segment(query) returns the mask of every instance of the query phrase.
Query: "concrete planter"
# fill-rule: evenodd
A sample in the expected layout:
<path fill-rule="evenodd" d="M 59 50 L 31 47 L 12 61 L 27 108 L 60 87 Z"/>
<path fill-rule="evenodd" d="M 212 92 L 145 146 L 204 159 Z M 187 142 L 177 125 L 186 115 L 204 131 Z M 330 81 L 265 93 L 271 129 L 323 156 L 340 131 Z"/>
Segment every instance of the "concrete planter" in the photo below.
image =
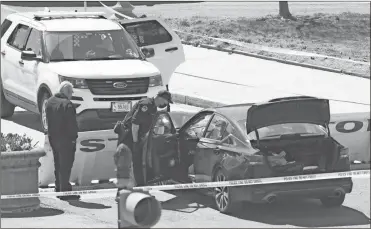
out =
<path fill-rule="evenodd" d="M 1 152 L 2 177 L 0 186 L 2 195 L 27 194 L 38 193 L 38 169 L 41 165 L 39 161 L 40 158 L 46 155 L 43 148 L 37 148 L 29 151 Z M 8 213 L 27 212 L 39 209 L 40 205 L 40 201 L 39 198 L 25 198 L 21 199 L 7 199 L 1 200 L 1 213 Z"/>

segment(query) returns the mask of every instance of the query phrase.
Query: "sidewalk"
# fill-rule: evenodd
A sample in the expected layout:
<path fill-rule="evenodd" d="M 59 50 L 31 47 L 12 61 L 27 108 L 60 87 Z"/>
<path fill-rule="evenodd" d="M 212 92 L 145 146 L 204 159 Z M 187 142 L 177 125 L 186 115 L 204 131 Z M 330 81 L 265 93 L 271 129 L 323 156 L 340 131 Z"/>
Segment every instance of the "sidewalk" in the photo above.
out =
<path fill-rule="evenodd" d="M 170 89 L 173 93 L 189 96 L 198 97 L 203 99 L 227 104 L 264 101 L 275 97 L 305 95 L 321 97 L 336 100 L 331 102 L 331 107 L 332 113 L 365 112 L 370 112 L 370 80 L 341 74 L 327 72 L 295 66 L 234 54 L 230 54 L 213 50 L 209 50 L 186 45 L 185 44 L 186 62 L 179 66 L 176 72 L 172 77 L 169 85 Z M 342 101 L 348 101 L 354 103 L 342 102 Z"/>

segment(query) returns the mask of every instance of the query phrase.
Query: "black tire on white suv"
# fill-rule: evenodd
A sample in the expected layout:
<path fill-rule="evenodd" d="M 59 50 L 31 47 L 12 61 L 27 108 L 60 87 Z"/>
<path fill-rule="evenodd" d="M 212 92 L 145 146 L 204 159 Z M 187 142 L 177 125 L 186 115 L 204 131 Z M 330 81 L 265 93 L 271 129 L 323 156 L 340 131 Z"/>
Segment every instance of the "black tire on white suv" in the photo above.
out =
<path fill-rule="evenodd" d="M 45 92 L 41 97 L 39 101 L 40 101 L 39 105 L 40 113 L 41 126 L 44 132 L 47 132 L 48 127 L 47 125 L 46 112 L 45 114 L 46 105 L 46 101 L 51 97 L 49 93 L 47 92 Z"/>
<path fill-rule="evenodd" d="M 6 118 L 10 117 L 14 114 L 15 106 L 12 104 L 6 99 L 2 89 L 2 85 L 0 85 L 1 89 L 1 118 Z"/>

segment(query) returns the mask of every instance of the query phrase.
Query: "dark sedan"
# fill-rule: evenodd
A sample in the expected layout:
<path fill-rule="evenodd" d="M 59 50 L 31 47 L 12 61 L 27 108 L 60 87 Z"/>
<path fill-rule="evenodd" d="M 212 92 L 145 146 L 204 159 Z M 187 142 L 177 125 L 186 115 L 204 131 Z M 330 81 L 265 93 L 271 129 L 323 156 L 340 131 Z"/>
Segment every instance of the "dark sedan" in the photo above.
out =
<path fill-rule="evenodd" d="M 172 179 L 179 182 L 204 182 L 261 178 L 346 171 L 350 171 L 349 150 L 332 138 L 329 130 L 330 112 L 328 100 L 309 97 L 290 97 L 271 100 L 260 104 L 244 104 L 205 109 L 194 115 L 179 128 L 175 126 L 173 120 L 174 116 L 166 112 L 158 112 L 144 147 L 144 168 L 147 182 L 153 178 L 152 162 L 155 154 L 160 158 L 161 174 L 167 179 Z M 323 205 L 327 207 L 341 206 L 344 201 L 346 194 L 351 192 L 353 184 L 351 178 L 340 178 L 342 179 L 321 180 L 233 187 L 222 187 L 216 188 L 211 192 L 219 212 L 230 212 L 237 202 L 243 201 L 272 203 L 281 198 L 313 198 L 320 199 Z"/>

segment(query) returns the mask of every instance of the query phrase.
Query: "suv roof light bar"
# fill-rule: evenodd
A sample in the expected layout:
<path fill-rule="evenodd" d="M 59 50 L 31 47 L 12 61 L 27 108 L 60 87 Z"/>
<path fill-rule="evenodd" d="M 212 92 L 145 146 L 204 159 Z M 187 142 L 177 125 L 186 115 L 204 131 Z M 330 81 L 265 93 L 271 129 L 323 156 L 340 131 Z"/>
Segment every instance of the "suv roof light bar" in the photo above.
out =
<path fill-rule="evenodd" d="M 57 19 L 70 18 L 90 18 L 88 17 L 104 18 L 105 13 L 103 12 L 41 12 L 37 13 L 34 13 L 34 18 L 35 20 L 50 19 L 54 19 L 59 18 Z"/>

